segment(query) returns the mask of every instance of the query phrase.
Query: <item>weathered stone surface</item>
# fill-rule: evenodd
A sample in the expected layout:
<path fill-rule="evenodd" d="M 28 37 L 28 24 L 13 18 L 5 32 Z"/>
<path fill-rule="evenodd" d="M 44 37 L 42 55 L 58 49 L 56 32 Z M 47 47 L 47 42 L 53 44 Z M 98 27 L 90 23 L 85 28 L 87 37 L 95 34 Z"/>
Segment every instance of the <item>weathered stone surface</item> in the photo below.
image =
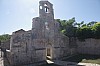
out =
<path fill-rule="evenodd" d="M 61 33 L 60 34 L 59 28 L 60 30 L 59 24 L 54 18 L 53 5 L 54 4 L 52 4 L 48 1 L 43 0 L 43 1 L 41 0 L 39 3 L 39 17 L 36 17 L 32 19 L 32 30 L 26 31 L 22 29 L 21 29 L 17 31 L 13 32 L 10 40 L 8 43 L 5 43 L 3 44 L 7 46 L 4 46 L 4 49 L 9 49 L 9 51 L 7 50 L 6 54 L 6 58 L 10 65 L 10 66 L 17 65 L 17 66 L 22 65 L 20 66 L 25 65 L 31 64 L 36 65 L 34 64 L 38 65 L 39 63 L 39 65 L 45 63 L 48 58 L 51 60 L 57 59 L 55 60 L 61 59 L 68 56 L 79 53 L 84 54 L 93 54 L 100 55 L 100 40 L 92 39 L 87 39 L 83 42 L 79 41 L 78 39 L 74 38 L 73 37 L 69 38 Z"/>
<path fill-rule="evenodd" d="M 53 10 L 53 6 L 50 2 L 46 1 L 40 1 L 39 4 L 39 17 L 36 17 L 32 19 L 32 30 L 26 31 L 22 29 L 17 31 L 13 32 L 10 43 L 10 50 L 11 51 L 7 52 L 7 57 L 11 65 L 18 65 L 29 64 L 39 62 L 45 61 L 48 59 L 46 58 L 48 54 L 46 53 L 49 53 L 51 60 L 54 59 L 61 59 L 61 58 L 69 55 L 70 54 L 71 54 L 69 47 L 69 38 L 65 36 L 59 32 L 59 23 L 55 21 L 54 16 Z"/>
<path fill-rule="evenodd" d="M 100 39 L 94 39 L 90 38 L 92 39 L 86 39 L 85 41 L 81 41 L 77 40 L 77 45 L 78 45 L 77 49 L 78 53 L 85 54 L 91 54 L 96 55 L 100 55 Z"/>

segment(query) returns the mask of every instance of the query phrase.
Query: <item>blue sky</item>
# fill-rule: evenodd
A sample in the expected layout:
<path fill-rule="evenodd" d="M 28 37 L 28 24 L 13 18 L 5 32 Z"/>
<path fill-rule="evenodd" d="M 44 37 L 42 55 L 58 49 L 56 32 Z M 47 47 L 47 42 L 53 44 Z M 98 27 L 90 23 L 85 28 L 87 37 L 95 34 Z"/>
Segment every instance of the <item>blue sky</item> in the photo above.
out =
<path fill-rule="evenodd" d="M 15 31 L 20 29 L 29 30 L 32 28 L 32 18 L 37 17 L 38 15 L 38 10 L 39 0 L 0 0 L 0 35 L 5 33 L 10 34 Z M 77 22 L 85 21 L 85 23 L 92 21 L 96 21 L 100 22 L 100 0 L 49 0 L 52 4 L 53 2 L 54 9 L 55 19 L 57 18 L 61 19 L 65 19 L 67 20 L 73 17 L 75 17 Z"/>

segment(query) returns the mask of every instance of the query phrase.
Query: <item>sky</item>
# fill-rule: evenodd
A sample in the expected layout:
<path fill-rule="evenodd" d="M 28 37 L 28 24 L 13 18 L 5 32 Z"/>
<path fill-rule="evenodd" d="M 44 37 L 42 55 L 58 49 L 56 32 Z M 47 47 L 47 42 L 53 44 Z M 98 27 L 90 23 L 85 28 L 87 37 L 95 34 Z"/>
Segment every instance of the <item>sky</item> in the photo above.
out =
<path fill-rule="evenodd" d="M 38 17 L 39 13 L 38 14 L 39 10 L 39 0 L 0 0 L 0 35 L 5 34 L 13 34 L 11 33 L 20 29 L 23 29 L 27 31 L 27 30 L 31 30 L 32 26 L 32 18 L 37 17 Z M 54 15 L 55 19 L 62 19 L 67 20 L 73 17 L 77 18 L 76 19 L 76 23 L 77 22 L 85 21 L 83 22 L 87 23 L 91 21 L 95 21 L 100 22 L 100 0 L 48 0 L 53 4 L 54 8 Z"/>

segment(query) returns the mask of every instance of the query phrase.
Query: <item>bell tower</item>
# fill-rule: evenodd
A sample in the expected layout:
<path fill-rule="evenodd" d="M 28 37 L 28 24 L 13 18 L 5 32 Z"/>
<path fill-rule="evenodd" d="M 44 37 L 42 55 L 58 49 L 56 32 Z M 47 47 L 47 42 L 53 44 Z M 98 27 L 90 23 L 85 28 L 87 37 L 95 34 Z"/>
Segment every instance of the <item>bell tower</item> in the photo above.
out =
<path fill-rule="evenodd" d="M 50 20 L 54 19 L 54 18 L 53 5 L 54 4 L 52 4 L 47 0 L 41 0 L 39 3 L 39 16 L 40 18 L 48 20 L 49 18 Z"/>
<path fill-rule="evenodd" d="M 44 37 L 49 39 L 50 37 L 53 38 L 54 36 L 54 32 L 55 28 L 54 30 L 55 26 L 54 13 L 53 8 L 53 4 L 52 4 L 47 0 L 40 0 L 39 3 L 39 17 L 33 18 L 32 20 L 33 22 L 32 23 L 32 27 L 33 35 L 34 33 L 36 37 L 36 34 L 38 39 L 38 36 L 42 38 L 44 38 Z"/>

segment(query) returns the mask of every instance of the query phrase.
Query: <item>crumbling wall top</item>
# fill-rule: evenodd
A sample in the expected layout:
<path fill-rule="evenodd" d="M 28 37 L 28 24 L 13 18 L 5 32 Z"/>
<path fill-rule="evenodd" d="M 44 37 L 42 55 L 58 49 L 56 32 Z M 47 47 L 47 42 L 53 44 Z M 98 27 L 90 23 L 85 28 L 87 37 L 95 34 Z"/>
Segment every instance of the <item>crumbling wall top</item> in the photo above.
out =
<path fill-rule="evenodd" d="M 21 29 L 20 30 L 13 32 L 16 33 L 21 33 L 26 31 L 22 29 Z"/>

